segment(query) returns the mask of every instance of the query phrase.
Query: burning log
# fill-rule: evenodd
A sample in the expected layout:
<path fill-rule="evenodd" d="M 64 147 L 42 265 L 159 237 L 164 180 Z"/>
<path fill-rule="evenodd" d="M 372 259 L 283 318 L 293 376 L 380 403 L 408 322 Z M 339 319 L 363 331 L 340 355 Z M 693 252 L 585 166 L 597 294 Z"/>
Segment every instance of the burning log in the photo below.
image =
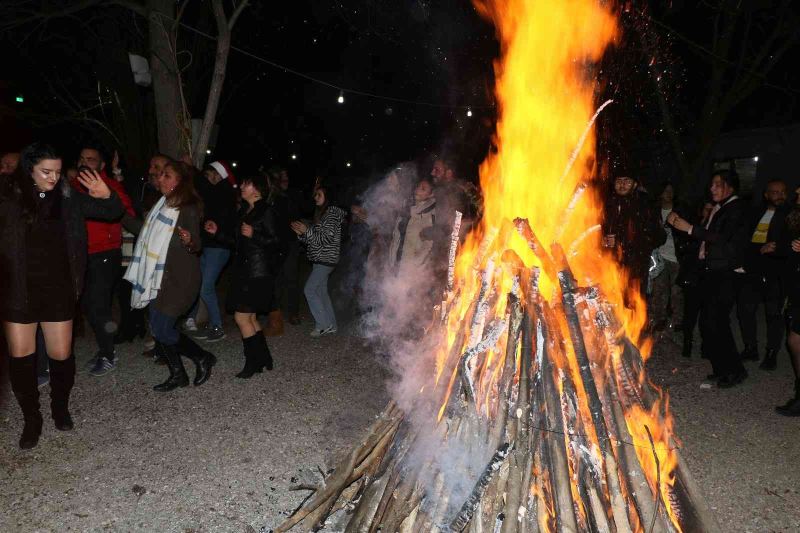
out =
<path fill-rule="evenodd" d="M 718 531 L 714 519 L 675 449 L 669 451 L 675 465 L 670 471 L 661 459 L 665 438 L 651 444 L 640 441 L 645 422 L 635 419 L 636 412 L 656 413 L 661 395 L 645 381 L 641 354 L 625 335 L 616 314 L 597 287 L 579 287 L 561 247 L 554 245 L 552 256 L 546 252 L 525 220 L 515 224 L 543 264 L 545 275 L 558 282 L 559 297 L 549 302 L 538 292 L 538 268 L 527 269 L 512 251 L 488 253 L 473 300 L 462 287 L 453 287 L 448 313 L 459 308 L 458 331 L 450 332 L 452 345 L 443 350 L 442 381 L 430 388 L 438 398 L 421 398 L 412 418 L 391 402 L 356 447 L 302 505 L 275 532 L 319 530 L 333 511 L 344 509 L 349 515 L 346 532 L 407 532 L 456 531 L 510 533 L 609 531 L 623 533 L 693 531 Z M 501 301 L 500 286 L 509 291 Z M 449 325 L 437 321 L 440 329 Z"/>

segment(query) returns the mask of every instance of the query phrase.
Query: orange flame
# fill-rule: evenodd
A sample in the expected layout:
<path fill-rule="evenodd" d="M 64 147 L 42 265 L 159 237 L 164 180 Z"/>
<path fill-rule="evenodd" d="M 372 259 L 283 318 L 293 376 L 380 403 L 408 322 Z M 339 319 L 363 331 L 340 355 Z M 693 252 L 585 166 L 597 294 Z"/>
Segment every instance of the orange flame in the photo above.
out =
<path fill-rule="evenodd" d="M 517 293 L 524 302 L 528 291 L 537 289 L 543 305 L 558 306 L 561 291 L 552 266 L 563 259 L 548 257 L 550 248 L 562 249 L 580 287 L 599 287 L 626 336 L 638 345 L 643 357 L 649 355 L 649 343 L 639 338 L 647 319 L 645 303 L 611 253 L 602 248 L 599 228 L 603 206 L 597 187 L 594 129 L 588 128 L 595 112 L 595 77 L 591 69 L 619 35 L 615 17 L 599 0 L 473 0 L 480 14 L 494 23 L 501 46 L 501 59 L 495 62 L 496 92 L 499 109 L 495 140 L 496 152 L 490 153 L 479 169 L 484 201 L 484 215 L 459 250 L 455 266 L 455 288 L 442 305 L 447 309 L 444 340 L 437 353 L 435 372 L 436 390 L 443 394 L 437 420 L 444 417 L 459 371 L 470 375 L 477 413 L 488 418 L 498 411 L 498 383 L 505 367 L 513 363 L 515 384 L 520 378 L 522 351 L 507 355 L 505 336 L 467 364 L 468 369 L 460 368 L 462 354 L 477 347 L 488 329 L 510 319 L 506 296 L 518 282 Z M 652 490 L 661 493 L 675 527 L 680 525 L 669 506 L 668 492 L 678 460 L 670 447 L 672 424 L 665 401 L 658 400 L 649 411 L 635 406 L 627 409 L 624 416 Z M 551 341 L 548 352 L 556 374 L 568 380 L 577 395 L 575 430 L 585 437 L 592 454 L 599 454 L 599 439 L 573 345 L 567 342 L 559 349 Z M 602 373 L 612 373 L 620 353 L 609 353 L 602 338 L 586 340 L 599 388 L 608 383 Z M 537 251 L 514 229 L 511 220 L 526 218 L 535 234 Z M 525 279 L 518 279 L 522 267 L 541 270 L 537 288 L 530 289 Z M 547 327 L 565 340 L 570 338 L 566 320 L 561 316 Z M 659 465 L 654 460 L 647 434 L 641 432 L 645 424 L 650 428 Z M 566 398 L 563 379 L 556 379 L 562 399 Z M 593 315 L 589 309 L 581 322 Z"/>

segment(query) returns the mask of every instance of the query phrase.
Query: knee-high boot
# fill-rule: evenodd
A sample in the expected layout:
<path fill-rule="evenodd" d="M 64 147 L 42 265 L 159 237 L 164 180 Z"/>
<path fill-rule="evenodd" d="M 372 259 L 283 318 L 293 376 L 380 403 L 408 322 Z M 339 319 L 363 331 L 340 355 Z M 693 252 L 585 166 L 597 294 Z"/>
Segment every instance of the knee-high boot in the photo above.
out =
<path fill-rule="evenodd" d="M 248 379 L 252 377 L 256 373 L 262 372 L 262 366 L 259 361 L 257 343 L 259 342 L 258 337 L 262 335 L 258 332 L 257 334 L 250 337 L 242 337 L 243 350 L 245 361 L 244 367 L 236 376 L 237 378 Z"/>
<path fill-rule="evenodd" d="M 19 358 L 10 357 L 9 367 L 10 379 L 13 392 L 21 408 L 24 419 L 24 427 L 19 443 L 20 448 L 29 449 L 37 446 L 42 429 L 42 417 L 40 412 L 39 393 L 37 383 L 36 360 L 36 353 Z"/>
<path fill-rule="evenodd" d="M 255 336 L 254 344 L 257 355 L 257 361 L 260 367 L 264 367 L 270 372 L 273 368 L 273 360 L 263 331 L 258 331 Z"/>
<path fill-rule="evenodd" d="M 166 381 L 153 387 L 153 390 L 160 392 L 167 392 L 179 387 L 184 387 L 189 384 L 189 380 L 177 350 L 177 345 L 168 346 L 159 343 L 155 348 L 162 351 L 162 357 L 166 360 L 170 375 Z"/>
<path fill-rule="evenodd" d="M 179 354 L 188 358 L 195 364 L 196 370 L 196 374 L 193 383 L 196 386 L 202 385 L 209 379 L 213 366 L 217 363 L 217 358 L 211 353 L 202 348 L 188 336 L 181 334 L 177 345 Z"/>
<path fill-rule="evenodd" d="M 69 411 L 69 402 L 70 394 L 74 384 L 75 374 L 75 359 L 72 353 L 68 358 L 62 361 L 49 359 L 51 398 L 51 413 L 56 429 L 63 431 L 73 430 L 74 424 Z"/>

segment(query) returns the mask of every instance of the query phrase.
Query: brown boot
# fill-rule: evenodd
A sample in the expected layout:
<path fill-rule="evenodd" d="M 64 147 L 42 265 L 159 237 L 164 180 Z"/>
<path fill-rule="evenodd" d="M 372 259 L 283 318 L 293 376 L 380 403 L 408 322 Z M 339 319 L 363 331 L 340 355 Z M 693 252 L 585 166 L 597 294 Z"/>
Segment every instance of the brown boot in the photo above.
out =
<path fill-rule="evenodd" d="M 267 319 L 267 324 L 263 331 L 265 336 L 272 337 L 284 335 L 284 320 L 281 310 L 269 312 Z"/>

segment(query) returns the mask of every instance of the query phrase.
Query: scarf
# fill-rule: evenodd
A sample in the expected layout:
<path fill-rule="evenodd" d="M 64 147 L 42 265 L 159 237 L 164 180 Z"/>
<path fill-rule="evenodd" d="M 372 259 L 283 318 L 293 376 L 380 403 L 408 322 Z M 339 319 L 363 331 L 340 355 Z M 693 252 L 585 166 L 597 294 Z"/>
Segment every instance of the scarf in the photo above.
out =
<path fill-rule="evenodd" d="M 132 284 L 131 307 L 137 309 L 144 308 L 157 297 L 160 288 L 171 237 L 176 227 L 179 210 L 168 206 L 166 202 L 166 197 L 162 196 L 149 213 L 136 243 L 130 263 L 123 278 Z"/>

